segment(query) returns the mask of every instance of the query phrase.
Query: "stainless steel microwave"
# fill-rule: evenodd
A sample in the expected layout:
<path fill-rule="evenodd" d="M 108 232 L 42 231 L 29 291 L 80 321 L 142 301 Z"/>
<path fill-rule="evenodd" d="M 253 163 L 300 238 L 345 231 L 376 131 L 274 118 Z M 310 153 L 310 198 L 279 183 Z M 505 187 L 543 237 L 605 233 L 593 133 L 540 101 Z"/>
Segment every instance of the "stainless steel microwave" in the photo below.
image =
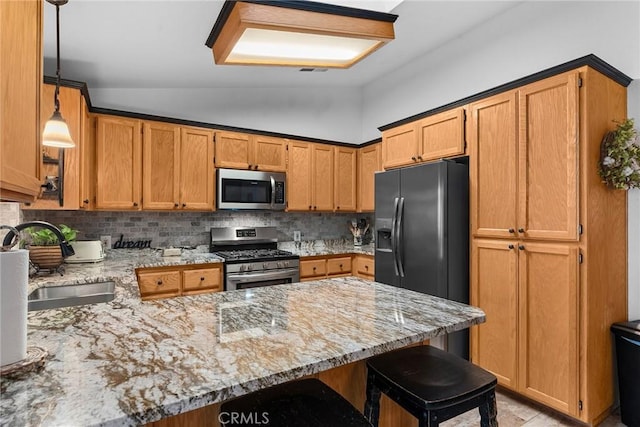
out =
<path fill-rule="evenodd" d="M 285 173 L 226 169 L 217 169 L 217 209 L 243 209 L 266 210 L 282 210 L 286 209 Z"/>

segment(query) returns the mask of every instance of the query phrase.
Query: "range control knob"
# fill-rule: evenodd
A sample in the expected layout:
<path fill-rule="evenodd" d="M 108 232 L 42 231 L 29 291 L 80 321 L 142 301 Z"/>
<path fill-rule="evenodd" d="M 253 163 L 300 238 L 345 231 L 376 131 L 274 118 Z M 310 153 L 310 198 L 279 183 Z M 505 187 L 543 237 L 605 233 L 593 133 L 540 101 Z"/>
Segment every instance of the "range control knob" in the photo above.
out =
<path fill-rule="evenodd" d="M 284 261 L 284 265 L 285 267 L 289 267 L 290 266 L 290 262 L 288 261 Z"/>
<path fill-rule="evenodd" d="M 283 262 L 277 262 L 276 264 L 277 268 L 283 268 L 283 264 L 284 266 Z"/>
<path fill-rule="evenodd" d="M 245 267 L 245 271 L 250 271 L 252 270 L 252 266 L 251 264 L 247 264 Z"/>
<path fill-rule="evenodd" d="M 264 264 L 263 262 L 263 267 L 264 269 L 268 269 L 269 267 L 269 263 L 265 262 Z"/>

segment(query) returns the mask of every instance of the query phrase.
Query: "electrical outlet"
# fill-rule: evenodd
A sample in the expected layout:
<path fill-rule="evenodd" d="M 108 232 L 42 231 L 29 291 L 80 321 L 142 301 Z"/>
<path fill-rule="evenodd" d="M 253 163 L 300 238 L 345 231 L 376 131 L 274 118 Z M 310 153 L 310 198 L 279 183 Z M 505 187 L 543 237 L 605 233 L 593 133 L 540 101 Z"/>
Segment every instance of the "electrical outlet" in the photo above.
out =
<path fill-rule="evenodd" d="M 111 236 L 100 236 L 100 240 L 102 243 L 103 247 L 107 249 L 111 249 Z"/>
<path fill-rule="evenodd" d="M 295 242 L 297 242 L 301 241 L 301 232 L 297 230 L 293 232 L 293 237 Z"/>

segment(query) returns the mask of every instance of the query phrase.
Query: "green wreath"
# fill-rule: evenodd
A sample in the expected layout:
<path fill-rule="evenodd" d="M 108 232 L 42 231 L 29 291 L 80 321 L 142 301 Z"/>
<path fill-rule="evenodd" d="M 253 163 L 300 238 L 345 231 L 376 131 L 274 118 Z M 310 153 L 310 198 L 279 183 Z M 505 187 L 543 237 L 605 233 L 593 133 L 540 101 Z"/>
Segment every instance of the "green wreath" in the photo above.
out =
<path fill-rule="evenodd" d="M 640 187 L 640 135 L 637 129 L 634 128 L 634 119 L 627 119 L 618 125 L 614 131 L 607 132 L 602 141 L 601 148 L 601 155 L 599 169 L 599 174 L 605 183 L 611 187 L 618 189 L 627 189 Z"/>

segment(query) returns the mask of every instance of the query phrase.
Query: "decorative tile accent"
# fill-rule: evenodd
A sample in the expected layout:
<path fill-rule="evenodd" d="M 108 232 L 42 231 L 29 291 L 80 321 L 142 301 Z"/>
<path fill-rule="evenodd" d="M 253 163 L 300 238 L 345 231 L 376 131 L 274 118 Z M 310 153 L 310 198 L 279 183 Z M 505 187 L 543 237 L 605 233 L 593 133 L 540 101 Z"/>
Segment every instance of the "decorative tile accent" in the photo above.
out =
<path fill-rule="evenodd" d="M 89 212 L 67 211 L 23 211 L 24 220 L 44 220 L 57 225 L 63 223 L 80 231 L 78 240 L 96 240 L 102 235 L 111 235 L 114 242 L 122 233 L 127 240 L 152 239 L 152 247 L 181 246 L 195 246 L 209 243 L 209 228 L 214 227 L 243 226 L 274 226 L 278 228 L 278 241 L 293 241 L 293 230 L 301 230 L 302 240 L 341 239 L 354 240 L 347 226 L 351 219 L 365 218 L 371 224 L 374 217 L 370 214 L 340 213 L 293 213 L 265 211 L 174 212 Z"/>

